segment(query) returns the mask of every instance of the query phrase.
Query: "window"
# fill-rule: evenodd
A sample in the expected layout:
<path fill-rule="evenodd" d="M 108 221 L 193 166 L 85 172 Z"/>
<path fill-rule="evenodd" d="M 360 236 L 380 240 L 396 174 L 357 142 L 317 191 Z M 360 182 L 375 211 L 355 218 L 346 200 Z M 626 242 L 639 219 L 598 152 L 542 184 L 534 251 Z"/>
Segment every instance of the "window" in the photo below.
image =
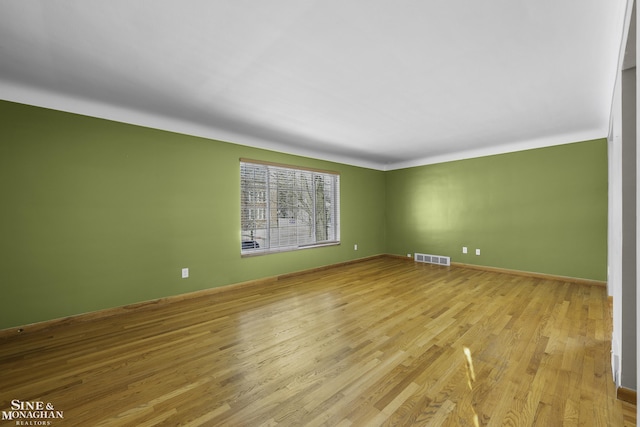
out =
<path fill-rule="evenodd" d="M 302 248 L 340 243 L 339 217 L 339 173 L 304 169 L 249 160 L 240 159 L 241 194 L 241 254 L 248 254 L 294 250 Z"/>

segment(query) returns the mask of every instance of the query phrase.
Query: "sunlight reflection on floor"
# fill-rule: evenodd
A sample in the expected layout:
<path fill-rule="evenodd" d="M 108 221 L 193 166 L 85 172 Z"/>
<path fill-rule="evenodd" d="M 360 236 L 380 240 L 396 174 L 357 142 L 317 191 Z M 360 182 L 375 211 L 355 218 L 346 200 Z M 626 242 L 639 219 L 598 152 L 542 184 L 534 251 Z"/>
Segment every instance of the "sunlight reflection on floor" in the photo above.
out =
<path fill-rule="evenodd" d="M 467 377 L 468 385 L 470 390 L 473 390 L 473 382 L 475 382 L 475 375 L 471 353 L 470 349 L 466 347 L 463 347 L 463 351 L 466 359 Z M 474 426 L 479 427 L 479 419 L 477 414 L 472 407 Z"/>

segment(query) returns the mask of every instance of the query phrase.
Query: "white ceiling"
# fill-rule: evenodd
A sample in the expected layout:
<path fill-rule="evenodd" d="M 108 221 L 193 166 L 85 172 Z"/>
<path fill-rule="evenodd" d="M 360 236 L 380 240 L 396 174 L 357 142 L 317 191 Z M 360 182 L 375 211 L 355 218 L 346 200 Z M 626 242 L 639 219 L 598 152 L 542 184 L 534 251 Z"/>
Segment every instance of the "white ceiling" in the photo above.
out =
<path fill-rule="evenodd" d="M 180 1 L 158 0 L 3 0 L 0 4 L 0 98 L 242 144 L 384 170 L 434 162 L 607 137 L 615 77 L 619 62 L 627 0 L 308 0 L 198 0 Z"/>

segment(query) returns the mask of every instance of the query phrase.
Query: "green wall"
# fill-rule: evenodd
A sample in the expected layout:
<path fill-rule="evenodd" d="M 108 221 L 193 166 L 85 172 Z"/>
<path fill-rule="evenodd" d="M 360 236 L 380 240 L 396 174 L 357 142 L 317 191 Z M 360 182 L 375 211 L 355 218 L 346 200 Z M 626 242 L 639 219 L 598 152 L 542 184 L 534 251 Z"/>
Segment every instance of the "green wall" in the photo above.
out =
<path fill-rule="evenodd" d="M 384 253 L 405 254 L 419 252 L 450 255 L 454 261 L 606 281 L 607 141 L 601 140 L 385 172 L 312 159 L 8 102 L 0 100 L 0 182 L 2 198 L 0 218 L 0 329 L 321 266 Z M 239 157 L 339 171 L 341 175 L 341 245 L 245 258 L 240 258 L 239 185 Z M 481 256 L 460 254 L 463 245 L 481 250 Z M 180 269 L 190 268 L 190 279 L 180 279 Z"/>
<path fill-rule="evenodd" d="M 383 172 L 295 156 L 8 102 L 0 101 L 0 185 L 2 189 L 2 206 L 0 212 L 0 329 L 112 307 L 351 260 L 385 252 Z M 341 175 L 341 245 L 254 257 L 240 258 L 239 157 L 340 171 Z M 180 279 L 182 267 L 190 268 L 190 278 Z"/>
<path fill-rule="evenodd" d="M 422 253 L 451 256 L 451 261 L 604 281 L 607 274 L 607 146 L 606 139 L 584 142 L 392 171 L 386 174 L 388 252 L 393 254 Z M 463 245 L 469 248 L 469 254 L 462 254 Z M 481 249 L 480 256 L 475 255 L 475 248 Z"/>

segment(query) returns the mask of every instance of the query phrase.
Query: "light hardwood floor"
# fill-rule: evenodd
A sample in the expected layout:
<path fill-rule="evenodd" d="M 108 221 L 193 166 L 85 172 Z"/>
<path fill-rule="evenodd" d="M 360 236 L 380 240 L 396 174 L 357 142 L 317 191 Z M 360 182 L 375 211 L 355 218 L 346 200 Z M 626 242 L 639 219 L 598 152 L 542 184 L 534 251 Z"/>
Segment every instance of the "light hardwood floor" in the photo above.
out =
<path fill-rule="evenodd" d="M 612 381 L 610 362 L 610 316 L 605 288 L 460 268 L 448 268 L 383 257 L 312 273 L 290 276 L 256 286 L 234 287 L 209 295 L 170 304 L 153 304 L 122 315 L 13 334 L 0 338 L 0 410 L 9 411 L 11 399 L 49 402 L 64 413 L 64 420 L 53 420 L 51 425 L 96 426 L 208 425 L 215 426 L 333 426 L 422 425 L 469 426 L 477 425 L 544 426 L 612 426 L 635 425 L 635 407 L 626 406 L 626 418 Z M 1 421 L 14 426 L 16 421 Z"/>

